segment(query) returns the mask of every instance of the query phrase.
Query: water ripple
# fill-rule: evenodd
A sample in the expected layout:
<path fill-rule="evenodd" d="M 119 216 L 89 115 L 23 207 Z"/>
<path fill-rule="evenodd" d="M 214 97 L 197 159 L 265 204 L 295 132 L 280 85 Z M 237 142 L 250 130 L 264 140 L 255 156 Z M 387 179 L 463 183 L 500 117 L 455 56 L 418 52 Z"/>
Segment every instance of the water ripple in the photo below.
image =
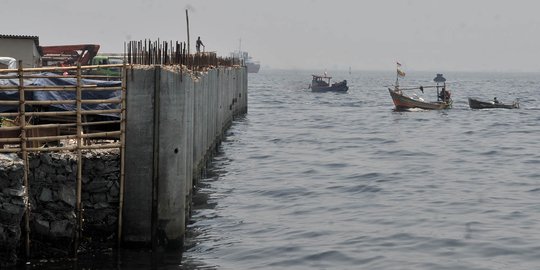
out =
<path fill-rule="evenodd" d="M 346 78 L 351 86 L 348 94 L 312 93 L 305 88 L 311 77 L 309 71 L 273 71 L 250 75 L 250 111 L 246 117 L 233 125 L 221 147 L 208 178 L 201 179 L 201 205 L 195 206 L 188 236 L 189 249 L 185 252 L 182 267 L 186 269 L 385 269 L 537 269 L 540 264 L 540 209 L 538 205 L 540 171 L 536 168 L 540 161 L 539 124 L 540 76 L 534 74 L 445 73 L 452 81 L 454 108 L 446 111 L 429 111 L 395 112 L 387 90 L 382 86 L 392 81 L 392 72 L 335 73 L 335 79 Z M 495 96 L 504 101 L 521 98 L 522 108 L 518 110 L 471 110 L 467 104 L 467 96 L 489 98 Z M 410 85 L 431 80 L 434 74 L 421 72 L 406 79 Z"/>

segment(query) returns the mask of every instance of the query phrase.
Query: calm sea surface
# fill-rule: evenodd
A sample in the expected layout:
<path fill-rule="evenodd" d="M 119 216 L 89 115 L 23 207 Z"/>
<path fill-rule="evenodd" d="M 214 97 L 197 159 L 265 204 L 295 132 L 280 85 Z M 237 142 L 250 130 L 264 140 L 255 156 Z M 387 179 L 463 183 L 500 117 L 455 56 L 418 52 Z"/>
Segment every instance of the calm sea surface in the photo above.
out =
<path fill-rule="evenodd" d="M 454 109 L 442 111 L 395 112 L 388 92 L 384 86 L 393 83 L 395 73 L 369 72 L 331 73 L 338 80 L 347 79 L 351 88 L 347 94 L 312 93 L 307 87 L 311 80 L 310 71 L 265 71 L 249 75 L 249 114 L 236 121 L 229 131 L 210 172 L 200 183 L 198 203 L 194 211 L 182 267 L 188 269 L 503 269 L 540 269 L 540 74 L 445 73 L 454 101 Z M 491 99 L 495 96 L 504 103 L 520 97 L 521 110 L 470 110 L 466 97 Z M 401 85 L 430 84 L 436 73 L 409 73 Z M 436 95 L 426 90 L 426 100 Z"/>

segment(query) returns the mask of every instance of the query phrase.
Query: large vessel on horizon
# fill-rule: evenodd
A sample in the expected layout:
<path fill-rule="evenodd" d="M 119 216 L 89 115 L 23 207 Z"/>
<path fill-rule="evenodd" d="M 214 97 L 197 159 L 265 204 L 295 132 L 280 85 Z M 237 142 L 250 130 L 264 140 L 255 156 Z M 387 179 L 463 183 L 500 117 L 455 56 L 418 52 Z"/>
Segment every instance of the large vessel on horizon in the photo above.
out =
<path fill-rule="evenodd" d="M 241 59 L 244 64 L 247 68 L 248 73 L 258 73 L 260 69 L 260 62 L 256 60 L 254 60 L 251 56 L 250 57 L 248 52 L 244 51 L 242 51 L 241 46 L 241 39 L 240 41 L 240 45 L 238 50 L 236 51 L 231 53 L 231 57 Z"/>
<path fill-rule="evenodd" d="M 260 62 L 255 60 L 250 56 L 249 56 L 248 52 L 242 51 L 236 51 L 232 53 L 231 54 L 232 57 L 240 59 L 244 64 L 247 68 L 248 73 L 258 73 L 260 69 Z"/>

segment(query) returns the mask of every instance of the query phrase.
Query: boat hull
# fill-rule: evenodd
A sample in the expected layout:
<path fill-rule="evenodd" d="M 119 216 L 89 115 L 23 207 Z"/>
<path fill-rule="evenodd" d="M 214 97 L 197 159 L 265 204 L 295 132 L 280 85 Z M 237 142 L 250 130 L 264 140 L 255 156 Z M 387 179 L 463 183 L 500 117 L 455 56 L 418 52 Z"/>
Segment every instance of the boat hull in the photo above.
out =
<path fill-rule="evenodd" d="M 333 84 L 330 86 L 322 86 L 312 85 L 311 88 L 312 92 L 347 92 L 349 88 L 346 81 L 344 81 L 337 83 Z"/>
<path fill-rule="evenodd" d="M 398 93 L 391 89 L 388 89 L 392 98 L 393 102 L 395 106 L 396 110 L 406 110 L 416 108 L 428 110 L 438 110 L 447 109 L 451 107 L 451 102 L 425 102 L 418 100 L 416 100 Z"/>
<path fill-rule="evenodd" d="M 468 99 L 470 108 L 473 109 L 480 109 L 499 108 L 512 109 L 519 108 L 519 103 L 517 102 L 512 103 L 514 104 L 509 104 L 497 103 L 481 101 L 475 99 L 469 98 Z"/>

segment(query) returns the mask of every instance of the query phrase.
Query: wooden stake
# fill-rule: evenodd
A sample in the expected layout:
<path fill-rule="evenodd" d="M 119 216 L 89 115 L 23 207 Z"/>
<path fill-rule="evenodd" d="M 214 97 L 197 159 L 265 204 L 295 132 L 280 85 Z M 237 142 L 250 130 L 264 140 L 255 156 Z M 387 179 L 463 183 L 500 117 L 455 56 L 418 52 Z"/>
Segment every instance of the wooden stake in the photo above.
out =
<path fill-rule="evenodd" d="M 19 60 L 18 65 L 19 89 L 19 102 L 20 100 L 19 109 L 19 124 L 21 128 L 21 147 L 24 171 L 23 180 L 25 188 L 24 195 L 26 207 L 25 216 L 25 251 L 27 260 L 31 259 L 30 258 L 30 213 L 31 209 L 29 197 L 29 180 L 28 182 L 29 167 L 27 147 L 26 131 L 25 127 L 26 123 L 25 106 L 26 106 L 25 102 L 24 75 L 22 66 L 22 62 L 23 61 Z"/>
<path fill-rule="evenodd" d="M 185 10 L 186 14 L 186 18 L 187 32 L 187 48 L 188 46 L 187 50 L 189 56 L 190 53 L 190 39 L 189 26 L 189 22 L 188 9 Z"/>
<path fill-rule="evenodd" d="M 81 150 L 82 144 L 82 127 L 81 123 L 82 115 L 81 113 L 82 109 L 82 91 L 81 82 L 82 84 L 81 75 L 80 61 L 77 65 L 77 84 L 76 101 L 77 107 L 76 109 L 77 115 L 77 177 L 76 192 L 77 200 L 76 204 L 77 218 L 77 227 L 75 243 L 74 248 L 74 256 L 77 257 L 77 251 L 81 236 L 82 230 L 82 208 L 81 204 L 82 192 L 82 154 Z"/>
<path fill-rule="evenodd" d="M 126 62 L 124 59 L 124 66 L 122 72 L 122 91 L 121 98 L 122 102 L 121 107 L 122 111 L 121 115 L 120 132 L 121 130 L 120 141 L 120 159 L 120 179 L 119 202 L 118 220 L 117 243 L 117 247 L 120 248 L 121 246 L 123 219 L 124 194 L 125 184 L 125 142 L 126 120 L 126 105 L 127 77 Z"/>

